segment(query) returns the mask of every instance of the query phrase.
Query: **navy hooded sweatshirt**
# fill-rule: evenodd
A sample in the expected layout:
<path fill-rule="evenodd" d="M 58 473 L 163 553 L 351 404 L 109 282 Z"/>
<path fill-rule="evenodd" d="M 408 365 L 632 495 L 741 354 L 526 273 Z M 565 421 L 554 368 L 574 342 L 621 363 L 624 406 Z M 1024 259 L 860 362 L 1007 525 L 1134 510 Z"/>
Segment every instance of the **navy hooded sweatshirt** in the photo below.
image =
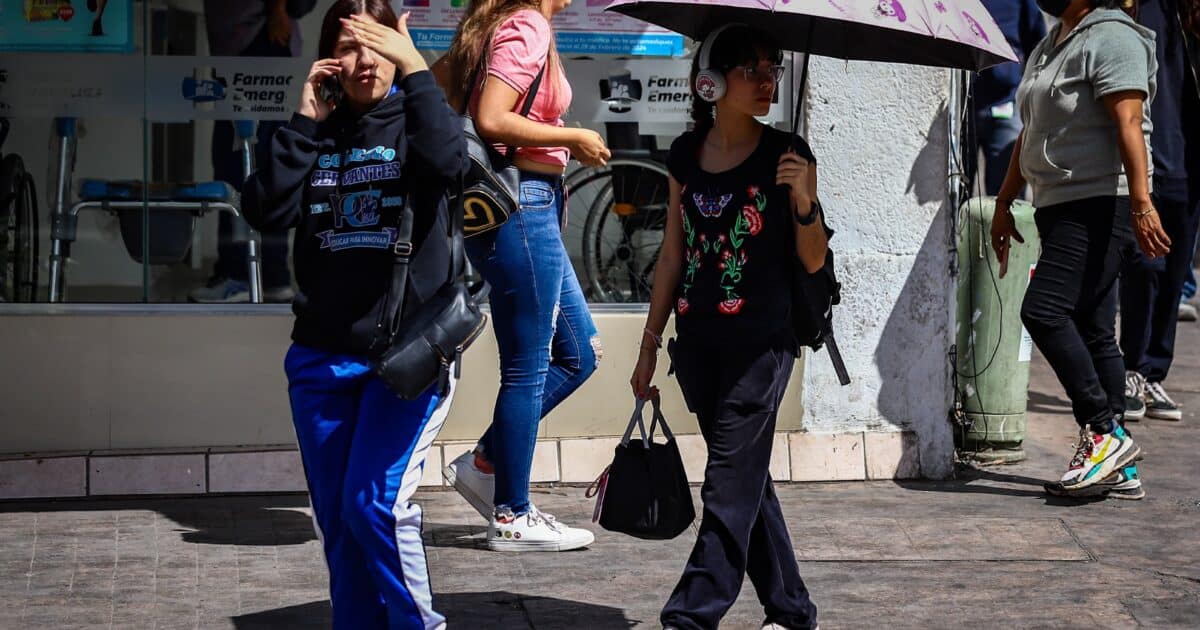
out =
<path fill-rule="evenodd" d="M 272 232 L 295 227 L 293 254 L 298 293 L 292 306 L 296 317 L 291 338 L 296 344 L 336 353 L 369 354 L 392 275 L 397 228 L 406 197 L 411 196 L 415 216 L 412 243 L 414 248 L 404 312 L 410 313 L 445 284 L 450 274 L 447 197 L 465 167 L 466 151 L 460 123 L 428 70 L 404 76 L 393 93 L 359 116 L 347 106 L 337 107 L 324 122 L 317 122 L 298 113 L 273 136 L 267 162 L 259 166 L 246 185 L 241 207 L 250 226 Z"/>

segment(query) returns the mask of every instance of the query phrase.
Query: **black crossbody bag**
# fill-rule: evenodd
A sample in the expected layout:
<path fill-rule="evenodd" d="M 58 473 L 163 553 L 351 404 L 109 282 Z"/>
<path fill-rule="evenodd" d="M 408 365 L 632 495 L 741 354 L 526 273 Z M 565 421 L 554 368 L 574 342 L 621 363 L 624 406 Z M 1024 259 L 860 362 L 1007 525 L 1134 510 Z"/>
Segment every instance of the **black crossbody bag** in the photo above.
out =
<path fill-rule="evenodd" d="M 414 196 L 410 193 L 406 197 L 398 230 L 391 283 L 376 331 L 376 342 L 385 347 L 374 363 L 373 371 L 393 393 L 406 400 L 415 400 L 436 382 L 440 396 L 449 391 L 452 365 L 455 379 L 460 376 L 462 355 L 484 330 L 486 319 L 463 279 L 465 264 L 462 195 L 458 195 L 459 205 L 450 208 L 451 269 L 449 279 L 436 294 L 407 317 L 403 317 L 405 297 L 409 276 L 409 263 L 413 252 L 412 239 L 414 215 L 411 204 Z"/>
<path fill-rule="evenodd" d="M 502 154 L 478 134 L 473 118 L 468 113 L 469 92 L 459 113 L 466 142 L 469 164 L 461 194 L 464 217 L 463 233 L 466 238 L 489 232 L 501 226 L 519 207 L 520 173 L 511 158 L 515 150 L 511 145 Z M 527 91 L 520 116 L 527 117 L 531 109 L 546 70 L 544 64 Z M 485 64 L 482 58 L 472 74 L 470 83 L 473 91 Z M 490 49 L 490 39 L 484 50 Z"/>

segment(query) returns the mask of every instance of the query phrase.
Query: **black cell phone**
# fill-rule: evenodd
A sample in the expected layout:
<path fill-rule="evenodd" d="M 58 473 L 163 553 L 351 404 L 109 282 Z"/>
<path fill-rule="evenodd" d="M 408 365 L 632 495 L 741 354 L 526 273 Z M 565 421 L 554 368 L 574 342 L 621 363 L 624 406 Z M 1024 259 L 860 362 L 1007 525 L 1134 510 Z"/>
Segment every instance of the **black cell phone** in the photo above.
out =
<path fill-rule="evenodd" d="M 332 102 L 335 107 L 340 104 L 344 94 L 343 90 L 337 75 L 331 75 L 322 80 L 320 97 L 327 103 Z"/>

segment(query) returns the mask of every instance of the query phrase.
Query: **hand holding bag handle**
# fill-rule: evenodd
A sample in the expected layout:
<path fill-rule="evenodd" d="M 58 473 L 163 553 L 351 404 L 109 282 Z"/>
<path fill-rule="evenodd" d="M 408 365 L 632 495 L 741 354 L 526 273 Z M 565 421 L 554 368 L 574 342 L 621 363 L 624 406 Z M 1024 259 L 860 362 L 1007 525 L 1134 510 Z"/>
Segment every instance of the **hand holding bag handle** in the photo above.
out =
<path fill-rule="evenodd" d="M 674 437 L 661 410 L 661 397 L 657 391 L 653 396 L 649 399 L 652 405 L 653 414 L 650 428 L 647 433 L 644 423 L 644 406 L 647 399 L 635 398 L 635 408 L 621 442 L 622 446 L 627 446 L 632 438 L 632 433 L 635 426 L 639 428 L 642 439 L 643 448 L 649 449 L 656 429 L 661 424 L 663 434 L 667 441 L 673 441 Z"/>

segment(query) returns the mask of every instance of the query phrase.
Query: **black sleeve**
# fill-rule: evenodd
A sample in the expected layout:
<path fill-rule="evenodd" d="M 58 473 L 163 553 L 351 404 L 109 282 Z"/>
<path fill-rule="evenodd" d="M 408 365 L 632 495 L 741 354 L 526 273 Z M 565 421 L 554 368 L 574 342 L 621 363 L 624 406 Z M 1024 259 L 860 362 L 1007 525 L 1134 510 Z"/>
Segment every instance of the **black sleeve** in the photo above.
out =
<path fill-rule="evenodd" d="M 814 164 L 818 163 L 810 147 L 805 140 L 805 139 L 798 135 L 792 135 L 792 147 L 798 155 L 810 163 Z"/>
<path fill-rule="evenodd" d="M 244 186 L 241 204 L 242 214 L 251 226 L 261 231 L 278 231 L 297 226 L 302 215 L 301 206 L 305 185 L 319 154 L 316 138 L 318 123 L 296 112 L 286 126 L 277 130 L 270 142 L 269 157 L 264 164 L 260 164 Z"/>
<path fill-rule="evenodd" d="M 410 74 L 403 78 L 400 84 L 404 99 L 405 131 L 409 155 L 417 176 L 436 177 L 446 181 L 455 180 L 465 171 L 466 159 L 465 141 L 458 117 L 446 102 L 444 92 L 437 85 L 431 71 L 421 71 Z"/>
<path fill-rule="evenodd" d="M 696 166 L 698 156 L 696 150 L 693 132 L 686 132 L 673 141 L 669 150 L 666 162 L 667 169 L 671 176 L 678 182 L 683 183 L 687 181 L 688 175 Z"/>

